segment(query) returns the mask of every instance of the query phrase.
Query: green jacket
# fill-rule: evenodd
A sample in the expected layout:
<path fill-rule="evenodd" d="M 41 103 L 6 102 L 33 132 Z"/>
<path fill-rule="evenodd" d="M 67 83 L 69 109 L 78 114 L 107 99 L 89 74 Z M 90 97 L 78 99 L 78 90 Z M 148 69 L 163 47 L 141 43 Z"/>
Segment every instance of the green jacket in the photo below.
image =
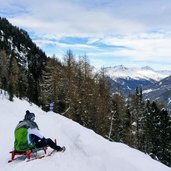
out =
<path fill-rule="evenodd" d="M 35 128 L 39 129 L 37 124 L 33 121 L 27 120 L 22 120 L 24 121 L 20 121 L 19 123 L 16 127 L 14 133 L 15 138 L 14 147 L 15 151 L 20 152 L 25 152 L 27 150 L 32 150 L 34 147 L 34 145 L 28 143 L 28 138 L 27 133 L 28 135 L 27 129 L 30 128 L 32 129 Z"/>

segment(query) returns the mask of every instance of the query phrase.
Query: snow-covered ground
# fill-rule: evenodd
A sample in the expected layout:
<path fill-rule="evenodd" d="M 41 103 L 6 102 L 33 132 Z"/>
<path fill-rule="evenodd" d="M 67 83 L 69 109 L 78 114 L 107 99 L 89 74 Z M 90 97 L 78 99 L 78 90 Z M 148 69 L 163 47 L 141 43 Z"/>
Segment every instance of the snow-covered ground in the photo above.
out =
<path fill-rule="evenodd" d="M 44 112 L 34 104 L 30 104 L 26 101 L 15 98 L 13 102 L 8 101 L 5 96 L 0 95 L 0 116 L 1 120 L 0 129 L 0 171 L 68 171 L 171 171 L 171 168 L 168 167 L 152 159 L 147 155 L 137 150 L 131 148 L 124 144 L 120 143 L 110 142 L 100 136 L 96 134 L 91 130 L 85 128 L 81 126 L 75 122 L 60 115 L 50 112 L 46 113 Z M 66 149 L 65 153 L 55 153 L 53 156 L 42 159 L 36 160 L 30 162 L 22 161 L 15 161 L 11 163 L 6 162 L 10 159 L 9 151 L 13 148 L 14 136 L 13 134 L 15 127 L 19 121 L 23 119 L 26 110 L 30 110 L 30 111 L 35 113 L 37 122 L 41 131 L 45 136 L 53 139 L 56 138 L 59 145 L 65 145 Z"/>

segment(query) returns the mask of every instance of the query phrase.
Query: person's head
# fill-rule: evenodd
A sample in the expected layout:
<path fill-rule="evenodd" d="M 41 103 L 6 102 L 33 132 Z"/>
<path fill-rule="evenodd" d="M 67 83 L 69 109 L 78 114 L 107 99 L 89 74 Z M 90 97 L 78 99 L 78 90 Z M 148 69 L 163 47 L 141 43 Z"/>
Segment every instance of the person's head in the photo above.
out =
<path fill-rule="evenodd" d="M 28 120 L 33 121 L 35 120 L 35 114 L 34 113 L 30 113 L 30 112 L 31 111 L 27 110 L 25 115 L 24 120 Z"/>

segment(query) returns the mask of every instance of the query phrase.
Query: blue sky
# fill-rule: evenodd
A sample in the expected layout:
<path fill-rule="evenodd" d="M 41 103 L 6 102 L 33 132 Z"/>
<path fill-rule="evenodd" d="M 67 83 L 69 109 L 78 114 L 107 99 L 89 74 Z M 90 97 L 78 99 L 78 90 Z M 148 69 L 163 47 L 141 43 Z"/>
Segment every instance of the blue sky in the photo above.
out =
<path fill-rule="evenodd" d="M 99 68 L 102 67 L 118 65 L 122 64 L 126 66 L 143 66 L 148 65 L 155 69 L 171 69 L 171 0 L 99 0 L 34 0 L 0 0 L 0 16 L 8 19 L 12 24 L 17 26 L 26 30 L 35 43 L 49 56 L 55 55 L 59 58 L 62 59 L 68 49 L 71 49 L 76 57 L 86 54 L 88 57 L 91 64 L 92 65 Z"/>

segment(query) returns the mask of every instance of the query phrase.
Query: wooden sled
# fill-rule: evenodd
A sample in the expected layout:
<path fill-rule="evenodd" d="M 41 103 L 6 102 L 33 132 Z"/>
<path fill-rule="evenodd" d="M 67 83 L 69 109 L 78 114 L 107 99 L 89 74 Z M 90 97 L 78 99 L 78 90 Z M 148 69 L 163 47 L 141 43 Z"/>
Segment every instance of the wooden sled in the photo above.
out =
<path fill-rule="evenodd" d="M 43 150 L 45 155 L 47 152 L 47 147 L 43 147 L 45 148 L 36 148 L 32 150 L 27 150 L 24 152 L 18 152 L 14 150 L 9 152 L 11 155 L 11 159 L 7 162 L 9 163 L 13 161 L 14 161 L 16 156 L 25 156 L 29 161 L 31 159 L 33 154 L 37 153 L 39 151 Z"/>
<path fill-rule="evenodd" d="M 29 161 L 33 156 L 33 154 L 37 153 L 39 151 L 43 150 L 44 151 L 44 155 L 47 154 L 47 148 L 49 147 L 44 147 L 40 148 L 35 148 L 31 150 L 27 150 L 24 152 L 18 152 L 14 150 L 9 152 L 11 154 L 11 158 L 12 159 L 8 160 L 8 164 L 9 163 L 15 160 L 16 158 L 14 157 L 19 156 L 25 156 Z M 54 142 L 57 143 L 55 138 Z M 41 156 L 40 157 L 41 159 Z"/>

